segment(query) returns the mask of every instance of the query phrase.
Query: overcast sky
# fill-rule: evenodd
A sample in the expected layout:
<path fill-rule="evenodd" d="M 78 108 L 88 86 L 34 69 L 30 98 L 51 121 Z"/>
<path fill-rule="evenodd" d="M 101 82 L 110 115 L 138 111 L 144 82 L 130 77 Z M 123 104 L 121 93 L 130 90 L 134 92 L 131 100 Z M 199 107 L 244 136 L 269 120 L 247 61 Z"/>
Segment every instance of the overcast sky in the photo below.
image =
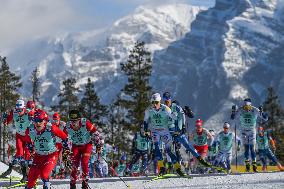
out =
<path fill-rule="evenodd" d="M 53 35 L 65 32 L 73 32 L 94 29 L 98 29 L 110 26 L 115 20 L 132 12 L 137 7 L 141 5 L 154 6 L 169 3 L 189 3 L 195 5 L 201 4 L 207 6 L 212 6 L 216 0 L 0 0 L 0 21 L 1 25 L 0 30 L 0 50 L 7 49 L 16 46 L 34 38 L 37 37 L 49 35 Z"/>

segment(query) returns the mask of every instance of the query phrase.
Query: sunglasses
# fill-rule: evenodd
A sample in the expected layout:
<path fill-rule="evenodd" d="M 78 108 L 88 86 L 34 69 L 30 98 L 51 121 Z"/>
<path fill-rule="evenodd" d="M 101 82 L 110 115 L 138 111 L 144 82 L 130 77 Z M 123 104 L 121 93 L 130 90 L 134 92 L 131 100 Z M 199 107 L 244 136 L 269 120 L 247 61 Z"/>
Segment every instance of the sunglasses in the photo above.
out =
<path fill-rule="evenodd" d="M 152 101 L 152 104 L 159 104 L 161 102 L 159 101 Z"/>
<path fill-rule="evenodd" d="M 36 118 L 35 117 L 34 122 L 38 123 L 42 123 L 44 120 L 45 119 Z"/>
<path fill-rule="evenodd" d="M 19 113 L 23 111 L 23 109 L 16 109 L 16 112 Z"/>

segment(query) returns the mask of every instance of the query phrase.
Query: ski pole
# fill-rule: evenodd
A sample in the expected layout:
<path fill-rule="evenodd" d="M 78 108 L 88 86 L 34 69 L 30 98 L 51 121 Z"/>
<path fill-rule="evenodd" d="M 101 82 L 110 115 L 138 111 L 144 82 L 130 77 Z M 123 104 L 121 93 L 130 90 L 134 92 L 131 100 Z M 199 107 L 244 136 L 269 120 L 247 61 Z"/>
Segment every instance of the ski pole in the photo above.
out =
<path fill-rule="evenodd" d="M 125 182 L 125 180 L 121 177 L 120 177 L 116 171 L 111 167 L 109 168 L 111 169 L 113 173 L 115 173 L 116 176 L 124 183 L 126 187 L 130 188 L 131 186 Z M 105 158 L 102 156 L 100 157 L 106 162 L 107 162 Z"/>

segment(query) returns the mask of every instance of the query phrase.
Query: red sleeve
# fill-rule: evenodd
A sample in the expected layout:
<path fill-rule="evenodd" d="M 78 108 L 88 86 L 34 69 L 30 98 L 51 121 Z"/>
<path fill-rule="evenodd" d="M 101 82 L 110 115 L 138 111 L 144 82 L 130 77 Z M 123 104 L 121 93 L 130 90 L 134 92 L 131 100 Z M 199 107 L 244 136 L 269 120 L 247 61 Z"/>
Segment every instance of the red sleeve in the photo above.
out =
<path fill-rule="evenodd" d="M 68 136 L 67 135 L 64 131 L 60 130 L 56 125 L 52 125 L 51 130 L 53 134 L 54 132 L 54 135 L 64 140 L 67 139 Z"/>
<path fill-rule="evenodd" d="M 97 129 L 95 125 L 93 125 L 88 119 L 86 122 L 86 126 L 87 130 L 91 132 L 92 133 L 96 132 Z"/>
<path fill-rule="evenodd" d="M 6 121 L 5 119 L 4 123 L 8 124 L 12 122 L 13 118 L 13 110 L 11 110 L 8 115 Z"/>
<path fill-rule="evenodd" d="M 25 139 L 24 140 L 28 143 L 32 143 L 32 141 L 29 135 L 29 129 L 27 129 L 25 133 Z"/>

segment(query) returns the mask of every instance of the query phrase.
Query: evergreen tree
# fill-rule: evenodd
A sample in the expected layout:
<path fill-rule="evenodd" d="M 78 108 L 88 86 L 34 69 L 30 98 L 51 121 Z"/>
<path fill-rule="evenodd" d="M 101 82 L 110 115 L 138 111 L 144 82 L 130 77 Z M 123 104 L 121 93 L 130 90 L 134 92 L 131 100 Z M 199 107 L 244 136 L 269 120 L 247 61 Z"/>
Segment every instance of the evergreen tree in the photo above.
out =
<path fill-rule="evenodd" d="M 276 151 L 276 155 L 283 163 L 284 161 L 284 111 L 281 105 L 277 95 L 272 87 L 269 87 L 267 96 L 263 106 L 264 110 L 264 111 L 268 113 L 269 119 L 267 123 L 266 124 L 266 128 L 272 131 L 272 134 L 276 141 L 276 145 L 277 149 Z"/>
<path fill-rule="evenodd" d="M 103 105 L 100 103 L 100 99 L 97 95 L 94 89 L 94 84 L 92 83 L 90 78 L 88 78 L 88 81 L 86 85 L 85 86 L 85 92 L 83 97 L 81 100 L 81 109 L 84 113 L 87 118 L 100 127 L 102 127 L 104 126 L 102 118 L 107 115 L 107 106 Z"/>
<path fill-rule="evenodd" d="M 141 123 L 143 122 L 145 109 L 150 105 L 151 88 L 149 84 L 149 79 L 151 75 L 151 71 L 152 67 L 151 62 L 151 54 L 145 47 L 145 42 L 136 42 L 134 48 L 130 52 L 127 62 L 121 64 L 121 68 L 128 78 L 128 82 L 122 90 L 121 97 L 123 97 L 120 102 L 121 106 L 127 109 L 127 121 L 129 125 L 129 129 L 135 132 L 139 129 Z"/>
<path fill-rule="evenodd" d="M 59 103 L 58 106 L 52 107 L 54 108 L 61 112 L 61 117 L 62 115 L 63 119 L 66 119 L 68 115 L 68 112 L 72 109 L 79 108 L 79 100 L 77 96 L 75 95 L 79 92 L 80 92 L 79 88 L 75 86 L 76 82 L 75 78 L 70 78 L 63 81 L 63 88 L 59 94 L 58 95 L 59 99 Z"/>
<path fill-rule="evenodd" d="M 40 87 L 39 71 L 37 67 L 36 66 L 35 70 L 33 70 L 31 78 L 32 84 L 32 97 L 33 101 L 35 101 L 39 102 L 40 90 L 39 86 Z"/>
<path fill-rule="evenodd" d="M 108 130 L 104 132 L 107 140 L 111 141 L 112 146 L 113 146 L 118 149 L 118 152 L 116 158 L 113 153 L 112 159 L 116 159 L 119 158 L 123 151 L 124 152 L 130 152 L 131 148 L 128 147 L 131 143 L 131 137 L 130 139 L 131 134 L 129 130 L 127 129 L 128 125 L 128 124 L 125 119 L 126 117 L 126 109 L 121 106 L 119 96 L 117 101 L 110 105 L 109 109 L 111 113 L 109 115 L 109 119 Z"/>
<path fill-rule="evenodd" d="M 16 100 L 20 97 L 18 91 L 18 90 L 22 85 L 20 81 L 20 77 L 13 73 L 9 70 L 9 66 L 6 61 L 6 57 L 1 57 L 0 55 L 0 64 L 1 62 L 0 69 L 0 104 L 1 118 L 3 117 L 3 113 L 13 108 L 15 105 Z M 2 153 L 2 157 L 4 162 L 6 155 L 6 150 L 5 150 L 7 142 L 8 132 L 6 127 L 3 127 L 3 131 L 1 126 L 0 124 L 0 153 Z M 1 119 L 1 123 L 2 125 L 2 121 Z"/>

